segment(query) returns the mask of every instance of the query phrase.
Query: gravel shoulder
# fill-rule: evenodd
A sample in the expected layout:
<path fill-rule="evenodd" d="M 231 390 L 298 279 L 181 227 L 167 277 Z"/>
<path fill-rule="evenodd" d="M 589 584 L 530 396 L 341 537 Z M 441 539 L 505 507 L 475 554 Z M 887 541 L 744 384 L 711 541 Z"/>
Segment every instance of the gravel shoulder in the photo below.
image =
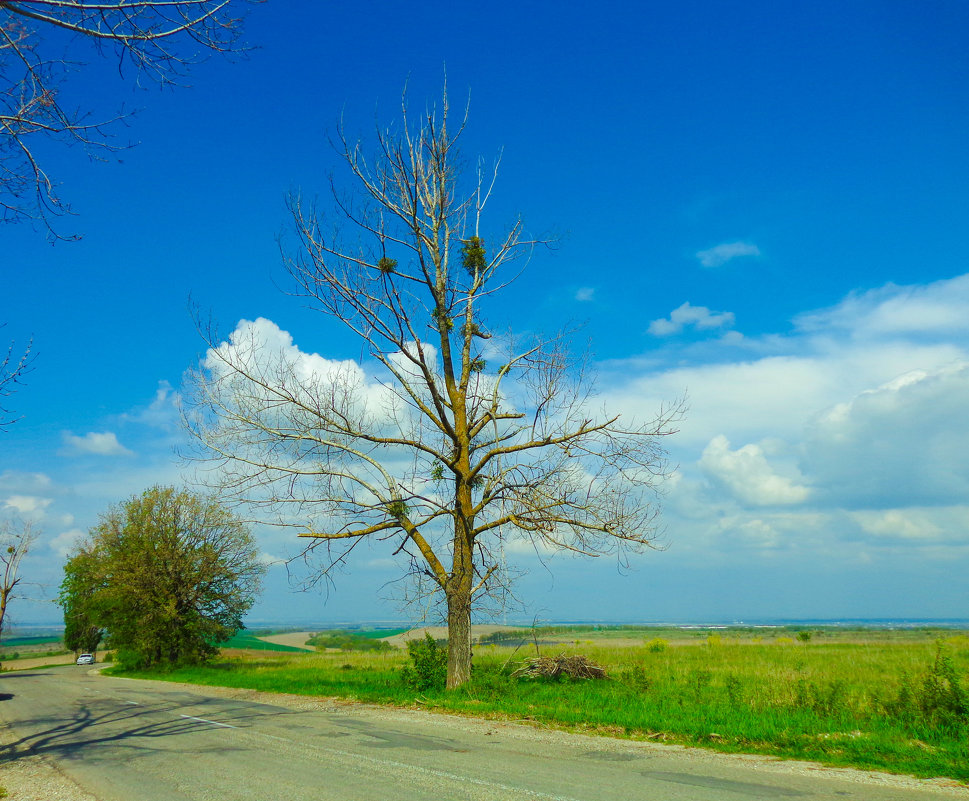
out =
<path fill-rule="evenodd" d="M 5 792 L 10 801 L 99 801 L 96 797 L 87 792 L 72 780 L 64 775 L 50 762 L 39 756 L 28 756 L 0 764 L 0 786 Z M 0 745 L 7 745 L 15 739 L 9 731 L 3 730 L 0 734 Z"/>
<path fill-rule="evenodd" d="M 71 779 L 60 772 L 54 764 L 41 756 L 33 755 L 0 761 L 0 789 L 4 790 L 9 801 L 99 801 L 96 797 L 87 792 Z M 4 749 L 17 741 L 16 733 L 5 727 L 0 727 L 0 749 Z M 61 662 L 52 662 L 46 664 L 63 664 L 63 660 L 69 657 L 61 656 Z M 37 660 L 15 660 L 20 663 Z M 58 656 L 47 659 L 56 660 Z"/>

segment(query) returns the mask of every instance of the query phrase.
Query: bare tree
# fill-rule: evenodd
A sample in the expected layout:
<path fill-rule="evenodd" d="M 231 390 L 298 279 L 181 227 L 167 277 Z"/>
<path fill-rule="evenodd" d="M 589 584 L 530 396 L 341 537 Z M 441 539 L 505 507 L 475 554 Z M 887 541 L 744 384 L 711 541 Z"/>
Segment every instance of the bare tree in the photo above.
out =
<path fill-rule="evenodd" d="M 110 153 L 122 148 L 110 138 L 111 125 L 125 116 L 123 112 L 101 120 L 63 100 L 59 91 L 66 75 L 81 64 L 64 56 L 63 47 L 52 46 L 42 38 L 44 32 L 56 39 L 66 33 L 91 42 L 98 52 L 110 47 L 119 59 L 119 67 L 129 62 L 140 77 L 144 75 L 163 84 L 177 80 L 202 53 L 237 49 L 240 32 L 239 19 L 232 15 L 240 0 L 0 0 L 0 212 L 0 219 L 6 222 L 28 220 L 41 223 L 53 239 L 64 238 L 51 228 L 51 217 L 70 212 L 69 206 L 56 194 L 56 185 L 39 161 L 37 142 L 46 138 L 83 147 L 90 155 Z M 67 44 L 71 51 L 77 50 L 73 41 Z"/>
<path fill-rule="evenodd" d="M 23 579 L 19 574 L 21 563 L 28 553 L 36 537 L 30 522 L 16 523 L 3 520 L 0 524 L 0 564 L 3 568 L 2 583 L 0 583 L 0 635 L 2 635 L 9 602 L 16 597 L 16 589 Z"/>
<path fill-rule="evenodd" d="M 5 404 L 7 398 L 11 397 L 22 382 L 25 374 L 29 371 L 32 358 L 32 341 L 21 351 L 15 347 L 15 342 L 11 342 L 4 356 L 0 361 L 0 432 L 4 430 L 17 419 Z"/>
<path fill-rule="evenodd" d="M 468 115 L 451 128 L 446 92 L 440 110 L 428 110 L 414 126 L 404 103 L 402 129 L 378 131 L 373 159 L 340 128 L 336 146 L 352 177 L 352 193 L 334 191 L 336 226 L 296 196 L 289 202 L 300 247 L 285 263 L 296 284 L 296 294 L 355 334 L 368 348 L 374 380 L 360 364 L 294 356 L 292 350 L 267 347 L 252 326 L 223 342 L 209 330 L 207 356 L 191 378 L 185 418 L 201 447 L 198 456 L 215 461 L 219 469 L 205 471 L 224 494 L 281 523 L 309 527 L 303 534 L 325 550 L 325 564 L 340 564 L 362 540 L 378 540 L 407 559 L 414 576 L 447 604 L 449 688 L 461 685 L 471 676 L 471 609 L 504 584 L 503 551 L 508 540 L 530 540 L 538 548 L 564 549 L 581 554 L 625 553 L 652 545 L 656 532 L 655 487 L 667 470 L 661 438 L 671 432 L 681 408 L 675 404 L 643 424 L 595 409 L 593 377 L 582 360 L 571 358 L 566 336 L 522 339 L 490 333 L 482 314 L 508 284 L 508 266 L 539 243 L 526 237 L 520 220 L 486 244 L 483 214 L 498 170 L 463 172 L 457 146 Z"/>

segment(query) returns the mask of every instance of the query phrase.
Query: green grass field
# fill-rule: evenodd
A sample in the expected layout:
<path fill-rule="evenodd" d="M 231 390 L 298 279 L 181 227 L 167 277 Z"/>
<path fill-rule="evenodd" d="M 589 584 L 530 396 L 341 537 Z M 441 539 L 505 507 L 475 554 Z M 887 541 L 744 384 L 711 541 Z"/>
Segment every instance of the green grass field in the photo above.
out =
<path fill-rule="evenodd" d="M 39 636 L 35 637 L 21 637 L 5 638 L 2 642 L 2 648 L 8 648 L 30 646 L 39 646 L 48 645 L 61 642 L 61 637 L 57 636 Z"/>
<path fill-rule="evenodd" d="M 945 776 L 969 783 L 969 635 L 953 632 L 810 631 L 810 639 L 796 631 L 749 632 L 574 629 L 538 632 L 541 641 L 557 640 L 561 644 L 541 647 L 543 655 L 582 654 L 606 667 L 610 680 L 549 682 L 516 679 L 508 675 L 522 660 L 535 655 L 535 646 L 477 645 L 473 680 L 461 690 L 416 692 L 405 687 L 400 672 L 409 662 L 405 651 L 246 655 L 164 675 L 172 680 L 320 696 L 332 696 L 528 721 L 581 731 L 707 747 L 723 751 L 773 754 L 837 765 L 901 772 L 923 777 Z"/>
<path fill-rule="evenodd" d="M 370 639 L 381 639 L 398 635 L 407 632 L 409 628 L 396 628 L 394 629 L 351 629 L 347 631 L 355 636 Z"/>

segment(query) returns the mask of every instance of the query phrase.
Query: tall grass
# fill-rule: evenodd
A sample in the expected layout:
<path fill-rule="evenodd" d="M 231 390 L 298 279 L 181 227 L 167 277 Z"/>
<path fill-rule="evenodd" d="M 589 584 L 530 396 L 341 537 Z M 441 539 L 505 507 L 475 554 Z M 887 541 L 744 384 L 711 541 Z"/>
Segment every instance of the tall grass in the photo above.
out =
<path fill-rule="evenodd" d="M 969 636 L 951 636 L 941 644 L 928 637 L 880 638 L 867 634 L 856 641 L 796 641 L 789 636 L 758 643 L 721 634 L 694 639 L 695 645 L 658 645 L 656 637 L 633 647 L 583 642 L 555 648 L 556 652 L 581 653 L 604 666 L 612 678 L 607 681 L 523 681 L 509 677 L 524 653 L 496 645 L 477 646 L 472 681 L 459 691 L 408 690 L 401 675 L 408 662 L 405 652 L 286 655 L 229 659 L 207 667 L 174 671 L 167 678 L 200 683 L 408 705 L 532 721 L 575 729 L 652 740 L 701 745 L 727 751 L 769 753 L 842 765 L 969 780 Z"/>

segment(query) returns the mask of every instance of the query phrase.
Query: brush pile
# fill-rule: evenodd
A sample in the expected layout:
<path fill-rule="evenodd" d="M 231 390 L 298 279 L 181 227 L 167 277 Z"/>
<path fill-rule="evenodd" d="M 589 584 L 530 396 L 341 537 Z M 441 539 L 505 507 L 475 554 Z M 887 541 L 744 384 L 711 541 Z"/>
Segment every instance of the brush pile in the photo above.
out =
<path fill-rule="evenodd" d="M 564 676 L 573 679 L 607 679 L 606 670 L 582 655 L 568 656 L 561 654 L 555 657 L 540 657 L 527 660 L 516 670 L 512 673 L 512 677 L 543 679 L 558 679 Z"/>

